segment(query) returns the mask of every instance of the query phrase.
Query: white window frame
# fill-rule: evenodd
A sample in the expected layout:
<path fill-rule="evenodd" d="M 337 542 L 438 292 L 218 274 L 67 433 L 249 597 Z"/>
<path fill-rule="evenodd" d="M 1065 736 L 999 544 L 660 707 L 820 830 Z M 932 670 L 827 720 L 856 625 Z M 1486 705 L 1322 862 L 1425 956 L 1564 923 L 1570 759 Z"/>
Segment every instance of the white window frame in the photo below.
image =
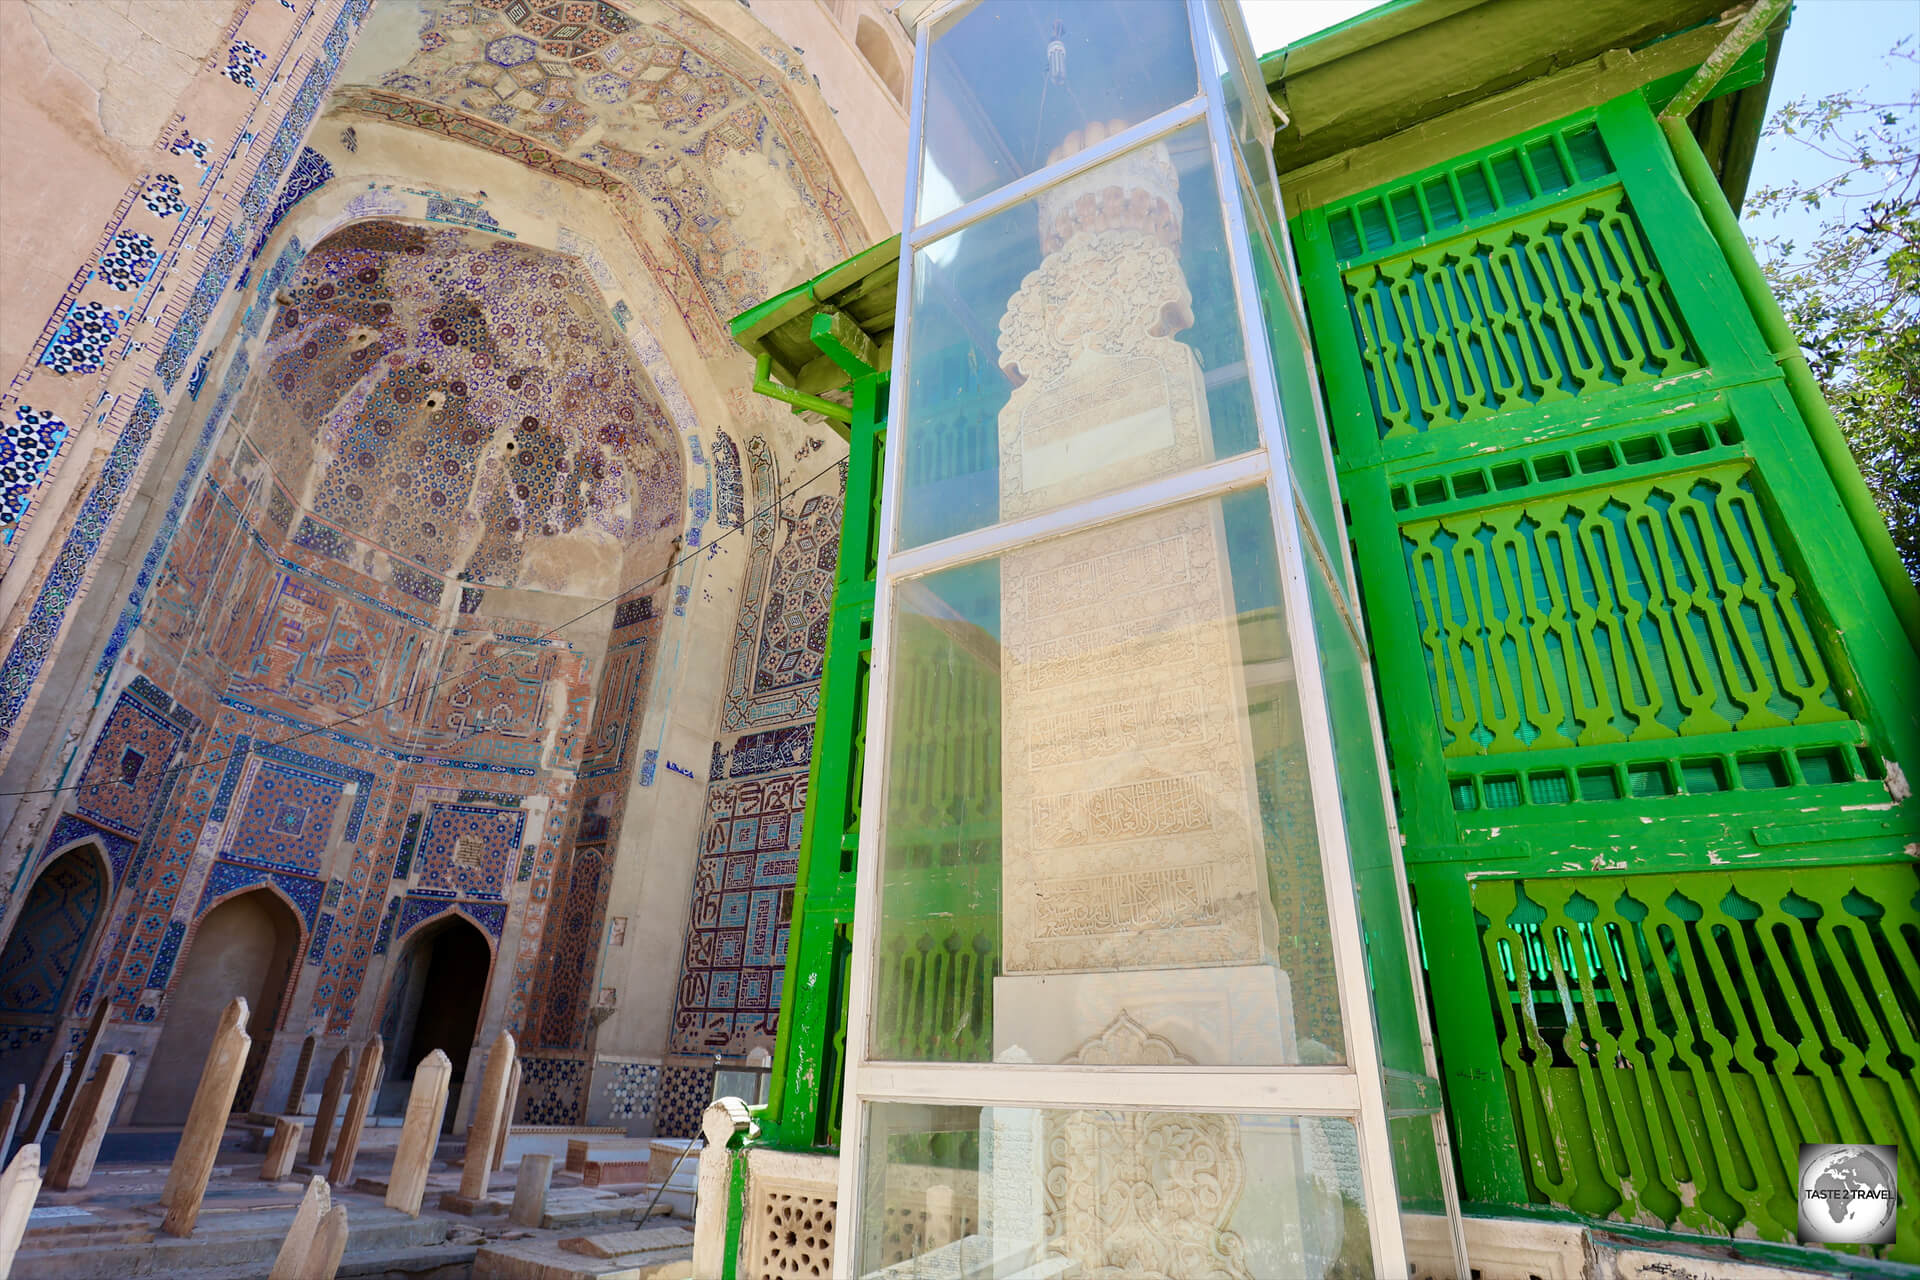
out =
<path fill-rule="evenodd" d="M 1383 1083 L 1307 573 L 1321 575 L 1364 662 L 1368 652 L 1364 625 L 1352 608 L 1354 572 L 1344 545 L 1330 552 L 1313 533 L 1289 478 L 1287 441 L 1252 259 L 1252 234 L 1273 242 L 1263 223 L 1249 227 L 1221 78 L 1207 34 L 1210 17 L 1231 37 L 1241 93 L 1265 92 L 1242 29 L 1209 0 L 1185 0 L 1201 90 L 1193 97 L 1076 154 L 917 226 L 927 70 L 934 29 L 972 5 L 954 3 L 917 25 L 910 101 L 909 150 L 897 299 L 889 437 L 880 510 L 861 829 L 848 980 L 847 1050 L 834 1274 L 856 1276 L 861 1252 L 867 1106 L 885 1102 L 1055 1109 L 1134 1109 L 1348 1119 L 1356 1128 L 1374 1267 L 1381 1277 L 1408 1274 Z M 891 683 L 898 591 L 903 583 L 1052 537 L 1262 485 L 1267 490 L 1298 692 L 1346 1052 L 1344 1067 L 1202 1066 L 1176 1069 L 887 1061 L 870 1057 L 893 698 Z M 1250 452 L 1013 521 L 908 548 L 898 545 L 908 424 L 915 253 L 927 244 L 1037 195 L 1047 188 L 1198 120 L 1207 128 L 1259 433 L 1259 446 Z M 1433 1117 L 1458 1267 L 1467 1276 L 1443 1114 Z M 1418 1001 L 1417 956 L 1390 794 L 1384 795 L 1402 911 Z M 1420 1016 L 1428 1075 L 1436 1074 L 1423 999 Z M 1376 713 L 1372 725 L 1383 793 L 1387 776 Z M 1305 464 L 1333 470 L 1329 448 Z M 1316 426 L 1324 442 L 1324 410 L 1316 406 Z M 1287 297 L 1303 334 L 1298 297 Z M 1290 262 L 1275 256 L 1288 281 Z"/>

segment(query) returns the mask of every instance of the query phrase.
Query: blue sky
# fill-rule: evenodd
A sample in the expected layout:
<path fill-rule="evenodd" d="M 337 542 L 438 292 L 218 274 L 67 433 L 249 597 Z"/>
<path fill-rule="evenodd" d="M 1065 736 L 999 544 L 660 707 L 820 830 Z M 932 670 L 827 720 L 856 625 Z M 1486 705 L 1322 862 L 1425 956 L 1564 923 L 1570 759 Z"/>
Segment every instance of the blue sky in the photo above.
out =
<path fill-rule="evenodd" d="M 1785 42 L 1770 101 L 1773 106 L 1799 96 L 1816 97 L 1843 90 L 1854 91 L 1869 100 L 1888 101 L 1912 97 L 1914 64 L 1889 62 L 1885 52 L 1903 35 L 1920 40 L 1920 0 L 1798 0 Z M 1373 7 L 1375 0 L 1241 0 L 1254 47 L 1263 54 Z M 1793 180 L 1816 182 L 1830 176 L 1834 168 L 1828 160 L 1790 139 L 1762 139 L 1750 186 L 1754 187 Z M 1821 215 L 1792 214 L 1765 221 L 1750 219 L 1745 223 L 1750 235 L 1780 234 L 1805 242 L 1813 233 Z"/>

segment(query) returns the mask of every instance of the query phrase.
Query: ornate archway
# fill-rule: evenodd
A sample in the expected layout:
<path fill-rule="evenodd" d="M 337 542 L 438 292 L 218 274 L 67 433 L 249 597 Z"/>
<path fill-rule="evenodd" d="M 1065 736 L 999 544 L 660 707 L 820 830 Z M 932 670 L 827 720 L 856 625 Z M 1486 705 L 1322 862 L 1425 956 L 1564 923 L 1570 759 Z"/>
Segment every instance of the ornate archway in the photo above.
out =
<path fill-rule="evenodd" d="M 31 1089 L 55 1043 L 55 1035 L 95 932 L 106 896 L 108 872 L 104 856 L 96 845 L 84 843 L 52 859 L 36 877 L 0 955 L 0 1097 L 20 1083 Z"/>

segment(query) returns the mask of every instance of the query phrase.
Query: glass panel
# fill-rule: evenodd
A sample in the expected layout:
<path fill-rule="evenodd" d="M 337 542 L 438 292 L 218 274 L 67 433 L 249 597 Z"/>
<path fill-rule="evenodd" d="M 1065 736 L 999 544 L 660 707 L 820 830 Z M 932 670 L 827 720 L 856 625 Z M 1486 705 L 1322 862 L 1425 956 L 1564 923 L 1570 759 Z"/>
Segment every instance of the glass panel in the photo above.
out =
<path fill-rule="evenodd" d="M 926 1277 L 1255 1276 L 1304 1280 L 1375 1275 L 1356 1131 L 1348 1119 L 1217 1113 L 1078 1110 L 879 1103 L 867 1106 L 863 1214 L 854 1274 L 891 1280 Z"/>
<path fill-rule="evenodd" d="M 1205 6 L 1206 33 L 1215 73 L 1221 80 L 1227 112 L 1229 132 L 1234 138 L 1247 165 L 1257 173 L 1270 140 L 1274 122 L 1264 81 L 1250 82 L 1242 72 L 1243 65 L 1235 55 L 1235 45 L 1217 0 L 1212 0 Z M 1255 75 L 1259 74 L 1257 59 L 1250 64 Z"/>
<path fill-rule="evenodd" d="M 1218 3 L 1206 4 L 1208 47 L 1220 72 L 1228 111 L 1228 128 L 1245 171 L 1242 178 L 1250 182 L 1255 194 L 1254 205 L 1263 210 L 1269 223 L 1279 220 L 1272 147 L 1275 123 L 1264 79 L 1251 82 L 1239 74 L 1240 64 L 1232 58 L 1233 45 Z M 1259 74 L 1257 60 L 1254 64 L 1255 75 Z"/>
<path fill-rule="evenodd" d="M 1312 363 L 1308 338 L 1285 279 L 1278 273 L 1266 239 L 1256 233 L 1250 246 L 1276 379 L 1291 474 L 1296 489 L 1311 518 L 1322 547 L 1337 563 L 1340 544 L 1345 534 L 1329 464 L 1329 446 L 1320 418 L 1317 376 Z"/>
<path fill-rule="evenodd" d="M 1331 588 L 1317 566 L 1309 564 L 1307 576 L 1317 635 L 1353 876 L 1383 1069 L 1424 1077 L 1426 1070 L 1401 907 L 1401 886 L 1394 859 L 1370 717 L 1363 661 L 1342 619 Z"/>
<path fill-rule="evenodd" d="M 900 544 L 913 546 L 1104 493 L 1252 449 L 1258 443 L 1218 196 L 1204 126 L 1195 124 L 921 249 L 915 256 L 909 402 L 903 431 L 905 484 L 900 500 Z"/>
<path fill-rule="evenodd" d="M 1198 82 L 1183 0 L 984 0 L 935 31 L 930 48 L 923 129 L 923 168 L 917 225 L 932 220 L 1117 131 L 1143 121 L 1196 95 Z"/>
<path fill-rule="evenodd" d="M 1298 704 L 1267 493 L 1256 489 L 1079 532 L 898 586 L 872 1057 L 883 1060 L 1321 1065 L 1345 1061 L 1339 1006 Z"/>

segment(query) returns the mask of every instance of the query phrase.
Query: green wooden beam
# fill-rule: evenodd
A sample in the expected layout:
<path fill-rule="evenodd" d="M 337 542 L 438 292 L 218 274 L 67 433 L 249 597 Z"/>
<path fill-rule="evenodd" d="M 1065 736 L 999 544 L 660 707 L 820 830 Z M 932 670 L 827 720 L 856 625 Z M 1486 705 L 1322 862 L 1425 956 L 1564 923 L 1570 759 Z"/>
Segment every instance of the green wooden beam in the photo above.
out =
<path fill-rule="evenodd" d="M 878 345 L 846 313 L 826 306 L 812 317 L 810 332 L 811 340 L 851 378 L 870 376 L 883 368 Z"/>
<path fill-rule="evenodd" d="M 845 425 L 851 422 L 851 411 L 847 406 L 773 382 L 770 372 L 772 358 L 770 353 L 762 351 L 756 361 L 753 388 L 755 392 L 789 404 L 796 413 L 810 411 L 820 413 L 835 425 L 836 432 L 846 438 Z"/>

